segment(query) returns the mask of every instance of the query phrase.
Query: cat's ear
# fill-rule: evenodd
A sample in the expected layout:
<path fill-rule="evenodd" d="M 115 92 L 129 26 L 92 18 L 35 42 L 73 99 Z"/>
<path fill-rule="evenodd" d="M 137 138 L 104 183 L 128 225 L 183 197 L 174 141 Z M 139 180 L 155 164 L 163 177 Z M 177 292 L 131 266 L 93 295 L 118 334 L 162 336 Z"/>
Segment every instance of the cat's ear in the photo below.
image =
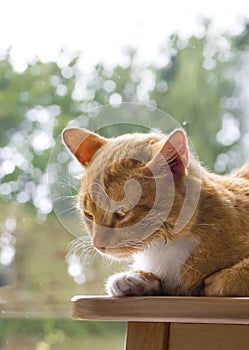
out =
<path fill-rule="evenodd" d="M 103 146 L 107 143 L 106 139 L 100 136 L 85 129 L 75 128 L 68 128 L 63 131 L 62 136 L 64 142 L 69 149 L 75 156 L 82 165 L 87 166 L 96 152 Z"/>
<path fill-rule="evenodd" d="M 189 154 L 186 135 L 184 131 L 180 129 L 177 129 L 169 135 L 168 139 L 163 145 L 159 151 L 154 157 L 148 165 L 154 174 L 162 174 L 165 170 L 165 166 L 169 167 L 172 173 L 175 178 L 180 178 L 186 175 L 186 170 L 187 170 Z"/>

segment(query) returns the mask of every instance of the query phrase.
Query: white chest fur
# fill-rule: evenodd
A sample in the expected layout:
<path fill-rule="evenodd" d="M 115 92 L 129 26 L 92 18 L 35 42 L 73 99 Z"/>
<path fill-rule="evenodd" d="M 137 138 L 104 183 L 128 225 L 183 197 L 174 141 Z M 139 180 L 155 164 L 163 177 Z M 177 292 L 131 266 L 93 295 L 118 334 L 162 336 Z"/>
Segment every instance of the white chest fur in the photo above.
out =
<path fill-rule="evenodd" d="M 146 250 L 142 252 L 135 254 L 134 259 L 134 265 L 133 267 L 137 270 L 141 270 L 151 272 L 157 276 L 161 279 L 164 291 L 169 294 L 173 293 L 176 289 L 181 283 L 181 268 L 191 253 L 193 248 L 193 242 L 189 237 L 185 237 L 176 242 L 168 241 L 165 245 L 165 242 L 161 240 L 158 240 L 151 244 L 151 246 Z"/>

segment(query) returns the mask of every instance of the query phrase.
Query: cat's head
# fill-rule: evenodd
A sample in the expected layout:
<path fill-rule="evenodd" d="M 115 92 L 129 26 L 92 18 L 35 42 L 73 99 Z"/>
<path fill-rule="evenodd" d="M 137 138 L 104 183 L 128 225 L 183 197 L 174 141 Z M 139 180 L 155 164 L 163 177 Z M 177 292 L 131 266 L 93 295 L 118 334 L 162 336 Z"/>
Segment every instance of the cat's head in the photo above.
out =
<path fill-rule="evenodd" d="M 156 239 L 160 238 L 166 241 L 172 234 L 172 228 L 177 218 L 184 199 L 184 182 L 188 165 L 188 149 L 186 137 L 184 131 L 178 129 L 167 137 L 157 134 L 129 134 L 110 139 L 104 138 L 85 129 L 71 128 L 63 130 L 63 141 L 85 169 L 78 197 L 78 204 L 93 239 L 93 246 L 102 253 L 118 259 L 126 258 L 139 251 L 144 249 Z"/>

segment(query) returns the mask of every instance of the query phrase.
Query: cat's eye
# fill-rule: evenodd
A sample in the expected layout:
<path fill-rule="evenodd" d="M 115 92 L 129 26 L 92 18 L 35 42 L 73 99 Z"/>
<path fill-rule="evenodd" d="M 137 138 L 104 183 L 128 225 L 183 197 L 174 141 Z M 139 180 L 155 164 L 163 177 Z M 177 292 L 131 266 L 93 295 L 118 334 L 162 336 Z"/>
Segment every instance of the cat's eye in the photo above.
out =
<path fill-rule="evenodd" d="M 118 208 L 115 212 L 115 213 L 118 218 L 122 218 L 125 217 L 125 216 L 129 210 L 127 207 L 122 207 Z"/>
<path fill-rule="evenodd" d="M 84 214 L 85 218 L 92 221 L 93 219 L 93 215 L 88 212 L 84 211 Z"/>

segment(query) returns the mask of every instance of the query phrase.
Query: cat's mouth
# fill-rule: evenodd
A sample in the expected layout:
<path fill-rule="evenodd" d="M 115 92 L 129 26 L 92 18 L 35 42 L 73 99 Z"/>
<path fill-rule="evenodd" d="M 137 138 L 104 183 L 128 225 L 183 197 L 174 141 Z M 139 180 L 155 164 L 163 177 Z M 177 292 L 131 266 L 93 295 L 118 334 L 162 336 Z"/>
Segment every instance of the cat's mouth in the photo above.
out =
<path fill-rule="evenodd" d="M 110 257 L 114 259 L 119 259 L 117 260 L 123 259 L 127 259 L 131 257 L 138 249 L 133 247 L 96 247 L 95 245 L 95 249 L 100 253 L 103 255 Z"/>
<path fill-rule="evenodd" d="M 121 260 L 129 259 L 131 256 L 140 251 L 143 251 L 148 248 L 152 242 L 158 239 L 161 239 L 166 242 L 166 238 L 162 236 L 160 231 L 156 231 L 155 233 L 145 240 L 131 246 L 127 245 L 127 246 L 112 247 L 98 246 L 94 246 L 97 251 L 102 255 L 110 257 L 114 259 Z"/>

